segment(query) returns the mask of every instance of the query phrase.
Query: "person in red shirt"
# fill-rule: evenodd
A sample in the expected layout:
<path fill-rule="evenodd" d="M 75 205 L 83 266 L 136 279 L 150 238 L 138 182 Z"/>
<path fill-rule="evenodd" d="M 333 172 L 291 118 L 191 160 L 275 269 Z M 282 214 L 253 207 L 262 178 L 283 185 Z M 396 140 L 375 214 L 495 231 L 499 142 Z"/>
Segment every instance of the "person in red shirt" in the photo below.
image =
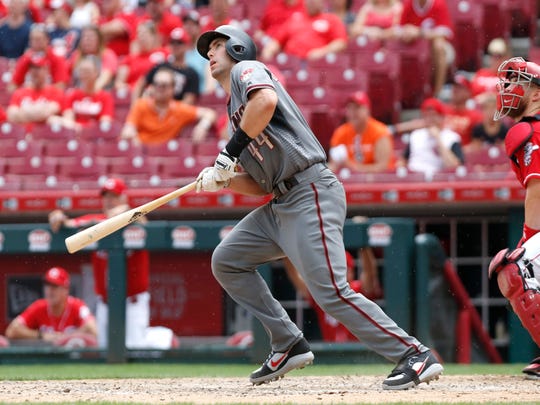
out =
<path fill-rule="evenodd" d="M 403 11 L 401 16 L 400 25 L 394 28 L 394 36 L 406 43 L 412 42 L 420 38 L 425 38 L 430 40 L 432 50 L 431 54 L 434 71 L 433 84 L 433 95 L 437 96 L 442 89 L 445 82 L 448 71 L 455 58 L 455 51 L 452 44 L 454 36 L 454 31 L 453 24 L 448 6 L 446 0 L 404 0 L 403 5 Z"/>
<path fill-rule="evenodd" d="M 166 5 L 164 0 L 147 0 L 145 8 L 146 13 L 142 21 L 149 19 L 155 23 L 159 37 L 159 41 L 162 46 L 166 46 L 169 42 L 172 31 L 177 28 L 182 27 L 183 23 L 181 18 L 170 11 Z"/>
<path fill-rule="evenodd" d="M 171 329 L 161 327 L 149 327 L 150 319 L 150 301 L 149 284 L 150 264 L 149 251 L 143 250 L 127 250 L 127 262 L 126 321 L 126 348 L 151 348 L 168 349 L 178 342 Z M 109 178 L 103 184 L 100 191 L 102 202 L 102 213 L 89 214 L 74 218 L 68 218 L 62 210 L 54 210 L 49 215 L 49 223 L 52 231 L 56 232 L 62 227 L 77 228 L 90 226 L 130 209 L 128 203 L 125 184 L 123 180 L 116 178 Z M 108 295 L 108 252 L 103 250 L 92 251 L 91 258 L 93 270 L 94 287 L 97 298 L 96 316 L 98 327 L 99 347 L 106 347 L 108 335 L 108 307 L 107 303 Z M 139 221 L 143 223 L 146 221 L 144 217 Z"/>
<path fill-rule="evenodd" d="M 29 70 L 29 84 L 16 90 L 15 90 L 11 97 L 6 113 L 9 122 L 21 124 L 26 124 L 29 130 L 31 129 L 33 124 L 41 124 L 46 123 L 49 118 L 60 113 L 61 113 L 64 100 L 63 92 L 57 87 L 47 84 L 48 71 L 46 58 L 34 56 L 30 61 Z"/>
<path fill-rule="evenodd" d="M 101 7 L 102 14 L 100 16 L 98 25 L 106 46 L 114 51 L 118 57 L 129 55 L 131 43 L 135 38 L 137 26 L 139 21 L 137 15 L 131 12 L 123 12 L 122 0 L 108 0 L 102 2 Z"/>
<path fill-rule="evenodd" d="M 293 13 L 304 13 L 305 11 L 304 0 L 277 0 L 267 2 L 267 4 L 262 15 L 259 26 L 253 37 L 264 44 L 271 38 L 275 37 L 283 25 Z"/>
<path fill-rule="evenodd" d="M 509 47 L 506 41 L 502 38 L 493 38 L 490 42 L 487 49 L 488 61 L 487 66 L 481 68 L 476 71 L 471 81 L 471 87 L 472 95 L 475 96 L 488 92 L 494 93 L 497 91 L 496 87 L 499 81 L 498 74 L 498 67 L 503 61 L 510 57 Z"/>
<path fill-rule="evenodd" d="M 329 162 L 328 167 L 335 171 L 342 169 L 351 172 L 381 172 L 394 169 L 395 163 L 394 155 L 393 138 L 387 126 L 373 118 L 370 113 L 371 104 L 366 92 L 358 91 L 348 97 L 346 105 L 346 122 L 335 129 L 330 141 Z"/>
<path fill-rule="evenodd" d="M 114 102 L 112 94 L 109 91 L 96 89 L 96 85 L 99 72 L 98 62 L 96 57 L 90 56 L 86 56 L 79 61 L 76 70 L 76 74 L 79 80 L 79 86 L 67 89 L 64 108 L 62 116 L 55 116 L 48 119 L 51 125 L 57 124 L 78 131 L 85 127 L 93 124 L 97 124 L 104 128 L 109 128 L 114 116 Z"/>
<path fill-rule="evenodd" d="M 201 17 L 201 32 L 213 30 L 219 26 L 231 24 L 232 20 L 229 15 L 229 0 L 209 0 L 208 7 L 210 11 L 210 14 Z"/>
<path fill-rule="evenodd" d="M 346 49 L 348 39 L 345 25 L 337 15 L 324 12 L 324 8 L 325 4 L 323 0 L 305 0 L 305 13 L 293 13 L 272 40 L 268 41 L 262 50 L 261 59 L 265 61 L 269 61 L 281 50 L 287 54 L 298 56 L 303 59 L 314 60 L 322 58 L 330 53 L 340 52 Z"/>
<path fill-rule="evenodd" d="M 30 68 L 33 59 L 39 58 L 44 60 L 50 77 L 50 82 L 62 89 L 66 87 L 70 80 L 67 63 L 65 59 L 55 54 L 50 44 L 49 35 L 44 24 L 33 24 L 30 31 L 29 40 L 29 47 L 22 56 L 18 59 L 13 71 L 12 79 L 9 87 L 11 91 L 23 85 Z"/>
<path fill-rule="evenodd" d="M 482 114 L 472 97 L 471 88 L 471 84 L 465 75 L 458 72 L 454 77 L 451 93 L 451 97 L 450 101 L 447 105 L 446 123 L 448 127 L 458 133 L 461 137 L 462 141 L 462 145 L 468 145 L 472 138 L 472 128 L 482 121 Z"/>
<path fill-rule="evenodd" d="M 76 340 L 83 346 L 96 346 L 97 329 L 95 319 L 89 308 L 82 300 L 69 295 L 70 277 L 67 271 L 59 266 L 48 269 L 44 277 L 44 298 L 36 300 L 29 306 L 8 325 L 5 333 L 7 338 L 14 340 L 25 339 L 37 339 L 57 345 L 75 345 Z"/>

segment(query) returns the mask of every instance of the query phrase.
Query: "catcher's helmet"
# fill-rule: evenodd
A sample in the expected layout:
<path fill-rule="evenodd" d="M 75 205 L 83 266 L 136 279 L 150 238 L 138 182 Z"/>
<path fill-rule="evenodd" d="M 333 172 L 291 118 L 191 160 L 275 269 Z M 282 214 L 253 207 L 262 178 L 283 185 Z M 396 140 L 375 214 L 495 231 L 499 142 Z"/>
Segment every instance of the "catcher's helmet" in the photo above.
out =
<path fill-rule="evenodd" d="M 215 38 L 226 38 L 226 49 L 229 55 L 236 61 L 251 60 L 256 60 L 257 48 L 250 36 L 243 31 L 231 25 L 221 25 L 213 31 L 208 31 L 202 34 L 197 41 L 197 50 L 204 58 L 208 59 L 208 52 L 210 44 Z"/>
<path fill-rule="evenodd" d="M 517 110 L 526 90 L 532 83 L 540 87 L 540 66 L 535 63 L 527 61 L 520 57 L 514 57 L 503 62 L 498 69 L 498 75 L 499 81 L 497 85 L 498 92 L 497 105 L 497 111 L 495 112 L 494 119 L 497 120 L 509 114 L 511 110 Z"/>

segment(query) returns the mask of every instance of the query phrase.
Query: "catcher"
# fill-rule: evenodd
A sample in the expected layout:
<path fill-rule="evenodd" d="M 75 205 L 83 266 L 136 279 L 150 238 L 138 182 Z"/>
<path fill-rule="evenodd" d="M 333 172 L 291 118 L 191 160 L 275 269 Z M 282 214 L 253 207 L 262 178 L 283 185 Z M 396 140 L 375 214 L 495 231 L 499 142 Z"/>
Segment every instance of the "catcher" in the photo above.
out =
<path fill-rule="evenodd" d="M 504 61 L 499 67 L 498 72 L 499 78 L 497 108 L 494 119 L 498 120 L 507 116 L 518 122 L 508 132 L 505 138 L 506 151 L 516 176 L 526 191 L 524 206 L 525 218 L 523 226 L 523 235 L 515 250 L 505 249 L 498 252 L 491 262 L 489 268 L 489 276 L 496 274 L 500 291 L 509 301 L 514 311 L 536 344 L 540 346 L 540 261 L 538 257 L 540 252 L 540 81 L 540 66 L 535 63 L 526 61 L 518 56 Z M 523 369 L 528 378 L 540 379 L 540 356 Z"/>

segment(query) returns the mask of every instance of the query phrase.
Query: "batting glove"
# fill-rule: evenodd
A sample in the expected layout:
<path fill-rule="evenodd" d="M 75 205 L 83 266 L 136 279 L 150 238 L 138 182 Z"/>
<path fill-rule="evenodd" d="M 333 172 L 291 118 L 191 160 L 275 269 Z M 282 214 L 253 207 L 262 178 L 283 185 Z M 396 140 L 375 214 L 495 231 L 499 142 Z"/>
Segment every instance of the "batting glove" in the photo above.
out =
<path fill-rule="evenodd" d="M 217 181 L 221 182 L 226 181 L 235 176 L 235 171 L 238 159 L 230 155 L 225 148 L 218 155 L 214 164 L 215 174 L 214 174 Z"/>
<path fill-rule="evenodd" d="M 230 182 L 230 179 L 225 181 L 217 181 L 215 175 L 215 167 L 207 167 L 202 170 L 198 176 L 196 180 L 196 192 L 198 193 L 202 191 L 215 192 L 228 186 Z"/>

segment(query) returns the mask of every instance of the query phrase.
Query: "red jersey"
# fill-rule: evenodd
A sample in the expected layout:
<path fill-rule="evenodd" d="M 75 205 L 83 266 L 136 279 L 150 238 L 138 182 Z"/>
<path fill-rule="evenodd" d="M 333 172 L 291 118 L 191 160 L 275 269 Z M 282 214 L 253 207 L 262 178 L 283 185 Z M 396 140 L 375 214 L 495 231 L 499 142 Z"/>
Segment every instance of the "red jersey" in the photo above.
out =
<path fill-rule="evenodd" d="M 83 125 L 98 121 L 103 117 L 114 117 L 114 100 L 110 92 L 103 90 L 96 93 L 90 94 L 87 93 L 81 89 L 69 89 L 66 95 L 65 110 L 72 110 L 75 116 L 75 121 Z"/>
<path fill-rule="evenodd" d="M 480 111 L 472 109 L 457 109 L 447 105 L 448 111 L 445 120 L 449 128 L 456 132 L 460 135 L 463 145 L 468 144 L 472 138 L 472 128 L 478 123 L 482 122 L 482 114 Z"/>
<path fill-rule="evenodd" d="M 162 19 L 157 23 L 156 28 L 161 38 L 161 45 L 167 45 L 170 40 L 170 33 L 176 28 L 184 26 L 181 18 L 169 11 L 165 11 L 162 16 Z M 149 21 L 150 17 L 146 14 L 140 18 L 139 22 Z"/>
<path fill-rule="evenodd" d="M 20 106 L 38 103 L 41 102 L 57 102 L 61 110 L 64 104 L 64 94 L 58 87 L 52 86 L 47 86 L 42 89 L 36 89 L 28 87 L 23 87 L 15 90 L 12 95 L 9 104 L 11 106 Z"/>
<path fill-rule="evenodd" d="M 525 189 L 528 181 L 532 178 L 540 179 L 540 122 L 537 115 L 534 117 L 527 117 L 520 122 L 527 121 L 534 127 L 533 131 L 528 130 L 523 130 L 522 124 L 518 124 L 510 128 L 505 138 L 505 145 L 507 154 L 510 158 L 512 168 L 519 182 L 520 182 Z M 524 136 L 526 136 L 530 133 L 532 133 L 531 137 L 525 142 Z M 521 143 L 522 146 L 515 150 Z"/>
<path fill-rule="evenodd" d="M 61 315 L 55 316 L 50 313 L 47 300 L 43 299 L 38 299 L 25 309 L 17 318 L 29 328 L 37 330 L 38 329 L 44 332 L 69 332 L 79 328 L 89 320 L 93 319 L 93 315 L 85 303 L 81 300 L 72 296 L 68 296 L 65 309 Z"/>
<path fill-rule="evenodd" d="M 499 79 L 496 72 L 494 72 L 490 69 L 486 68 L 480 68 L 474 75 L 471 81 L 471 87 L 472 95 L 475 96 L 485 92 L 497 92 L 497 86 Z"/>
<path fill-rule="evenodd" d="M 116 20 L 120 21 L 122 23 L 124 30 L 124 35 L 107 40 L 106 46 L 115 52 L 117 56 L 124 56 L 129 54 L 130 45 L 136 34 L 136 30 L 138 23 L 138 19 L 136 15 L 132 13 L 119 13 L 111 17 L 103 16 L 100 17 L 98 25 L 102 25 L 111 21 Z"/>
<path fill-rule="evenodd" d="M 312 17 L 306 13 L 294 13 L 281 28 L 276 34 L 275 38 L 280 44 L 285 53 L 295 55 L 301 58 L 306 58 L 309 52 L 314 49 L 322 48 L 335 40 L 340 39 L 347 41 L 347 34 L 345 25 L 340 18 L 336 14 L 328 13 L 320 13 Z"/>
<path fill-rule="evenodd" d="M 127 278 L 126 282 L 127 286 L 126 296 L 130 297 L 149 290 L 149 252 L 146 250 L 127 250 Z M 94 288 L 96 295 L 101 296 L 104 301 L 107 302 L 108 268 L 108 255 L 106 251 L 102 250 L 92 251 L 91 258 L 93 268 Z M 106 215 L 102 214 L 89 214 L 79 217 L 73 219 L 75 226 L 88 226 L 102 221 L 106 219 Z"/>
<path fill-rule="evenodd" d="M 423 28 L 432 30 L 435 29 L 440 32 L 443 36 L 450 40 L 453 39 L 454 33 L 453 24 L 451 16 L 446 0 L 427 0 L 427 1 L 424 7 L 420 7 L 417 0 L 404 0 L 400 24 L 402 25 L 411 24 Z"/>
<path fill-rule="evenodd" d="M 70 82 L 69 67 L 66 59 L 59 56 L 54 53 L 53 49 L 49 47 L 43 57 L 46 59 L 50 77 L 52 83 L 64 83 L 66 84 Z M 35 52 L 27 51 L 18 59 L 13 72 L 12 80 L 15 85 L 20 86 L 24 83 L 26 75 L 28 72 L 32 58 L 35 57 Z"/>
<path fill-rule="evenodd" d="M 304 13 L 305 11 L 303 0 L 296 1 L 296 4 L 290 5 L 284 0 L 279 0 L 275 1 L 269 1 L 263 13 L 259 28 L 269 36 L 274 37 L 282 26 L 293 13 Z"/>
<path fill-rule="evenodd" d="M 125 65 L 129 67 L 129 72 L 126 81 L 130 86 L 134 86 L 140 77 L 142 77 L 148 73 L 153 66 L 166 62 L 169 52 L 166 48 L 158 48 L 153 50 L 136 54 L 130 54 L 123 60 L 122 65 Z"/>

